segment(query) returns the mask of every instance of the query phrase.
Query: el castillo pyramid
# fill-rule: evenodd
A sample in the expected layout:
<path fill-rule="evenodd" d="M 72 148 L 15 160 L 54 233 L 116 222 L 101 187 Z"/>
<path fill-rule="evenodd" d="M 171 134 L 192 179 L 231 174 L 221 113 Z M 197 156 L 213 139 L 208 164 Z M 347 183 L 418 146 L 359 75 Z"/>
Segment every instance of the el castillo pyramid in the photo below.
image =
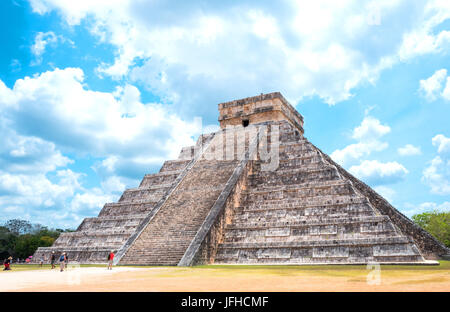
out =
<path fill-rule="evenodd" d="M 158 173 L 145 175 L 139 187 L 125 190 L 118 202 L 105 204 L 97 217 L 86 218 L 74 232 L 61 234 L 52 247 L 38 249 L 32 259 L 49 258 L 51 252 L 67 252 L 70 260 L 82 263 L 105 263 L 110 250 L 116 251 L 115 264 L 152 265 L 173 265 L 186 266 L 203 263 L 226 264 L 357 264 L 374 263 L 427 264 L 450 252 L 445 246 L 397 210 L 371 188 L 339 166 L 327 155 L 304 137 L 303 118 L 285 99 L 280 93 L 276 92 L 219 104 L 220 131 L 200 136 L 195 146 L 184 147 L 176 160 L 166 161 Z"/>

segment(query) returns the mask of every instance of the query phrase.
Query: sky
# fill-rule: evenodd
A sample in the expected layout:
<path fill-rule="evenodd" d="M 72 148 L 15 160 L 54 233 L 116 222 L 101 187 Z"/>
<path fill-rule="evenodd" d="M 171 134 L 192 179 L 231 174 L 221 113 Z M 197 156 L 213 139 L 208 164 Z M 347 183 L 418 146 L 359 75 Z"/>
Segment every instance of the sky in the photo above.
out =
<path fill-rule="evenodd" d="M 52 227 L 76 228 L 83 218 L 96 216 L 105 203 L 117 201 L 124 189 L 138 186 L 144 174 L 158 172 L 165 159 L 176 159 L 181 147 L 194 144 L 199 134 L 218 126 L 218 103 L 279 90 L 304 117 L 306 137 L 350 172 L 371 186 L 407 216 L 433 210 L 450 211 L 450 2 L 445 0 L 375 0 L 258 1 L 62 0 L 2 0 L 0 8 L 0 223 L 16 217 Z"/>

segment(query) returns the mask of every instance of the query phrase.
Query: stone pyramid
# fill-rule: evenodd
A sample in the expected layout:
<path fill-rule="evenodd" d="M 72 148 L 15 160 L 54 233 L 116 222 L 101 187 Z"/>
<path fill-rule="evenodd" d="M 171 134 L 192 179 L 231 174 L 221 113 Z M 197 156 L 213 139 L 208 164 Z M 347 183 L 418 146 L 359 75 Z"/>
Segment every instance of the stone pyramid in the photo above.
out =
<path fill-rule="evenodd" d="M 117 203 L 106 203 L 97 217 L 85 219 L 75 232 L 62 234 L 51 247 L 38 249 L 32 259 L 49 258 L 51 251 L 68 253 L 70 260 L 82 263 L 104 263 L 110 250 L 116 251 L 115 264 L 153 265 L 176 265 L 185 266 L 204 263 L 231 264 L 338 264 L 395 263 L 429 264 L 450 251 L 428 233 L 415 224 L 364 183 L 351 175 L 304 137 L 303 118 L 279 92 L 219 104 L 221 130 L 200 136 L 195 146 L 183 148 L 177 160 L 166 161 L 158 173 L 145 175 L 139 187 L 125 191 Z"/>

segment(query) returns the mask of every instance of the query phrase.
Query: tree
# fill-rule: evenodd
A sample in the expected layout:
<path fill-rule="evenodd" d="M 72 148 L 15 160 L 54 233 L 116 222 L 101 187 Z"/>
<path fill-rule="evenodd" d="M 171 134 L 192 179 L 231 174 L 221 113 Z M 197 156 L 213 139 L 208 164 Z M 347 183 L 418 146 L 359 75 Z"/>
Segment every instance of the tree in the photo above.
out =
<path fill-rule="evenodd" d="M 3 226 L 0 226 L 0 259 L 4 259 L 8 257 L 9 255 L 13 255 L 14 253 L 14 249 L 17 237 L 14 233 L 10 232 L 8 228 Z"/>
<path fill-rule="evenodd" d="M 39 247 L 48 247 L 52 245 L 55 240 L 55 238 L 48 236 L 41 236 L 39 242 Z"/>
<path fill-rule="evenodd" d="M 49 229 L 48 227 L 37 224 L 32 224 L 28 221 L 19 219 L 13 219 L 6 222 L 4 226 L 0 226 L 0 260 L 11 256 L 14 258 L 26 258 L 34 254 L 34 253 L 38 247 L 50 247 L 62 232 L 69 232 L 74 230 L 66 229 L 67 230 L 59 229 Z"/>
<path fill-rule="evenodd" d="M 427 231 L 444 244 L 448 247 L 450 247 L 450 212 L 440 212 L 436 210 L 431 212 L 426 212 L 412 216 L 412 220 L 421 227 Z"/>
<path fill-rule="evenodd" d="M 31 234 L 23 234 L 25 235 L 20 235 L 17 239 L 15 246 L 15 256 L 22 259 L 27 258 L 32 255 L 33 255 L 36 250 L 39 246 L 40 241 L 39 237 L 36 236 Z"/>
<path fill-rule="evenodd" d="M 28 221 L 19 219 L 11 219 L 13 220 L 9 220 L 5 223 L 5 227 L 9 229 L 9 231 L 17 235 L 24 234 L 31 232 L 32 228 L 33 228 L 32 224 Z"/>

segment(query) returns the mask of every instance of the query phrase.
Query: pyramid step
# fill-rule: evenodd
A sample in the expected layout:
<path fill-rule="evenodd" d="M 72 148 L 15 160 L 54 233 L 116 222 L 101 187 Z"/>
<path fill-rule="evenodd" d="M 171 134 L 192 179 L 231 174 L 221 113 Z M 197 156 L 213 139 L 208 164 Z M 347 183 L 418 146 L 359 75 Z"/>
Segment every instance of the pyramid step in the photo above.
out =
<path fill-rule="evenodd" d="M 229 261 L 233 263 L 309 263 L 357 263 L 380 262 L 415 262 L 424 260 L 415 246 L 409 239 L 403 236 L 394 236 L 392 237 L 382 237 L 358 239 L 330 240 L 314 240 L 290 242 L 240 243 L 224 243 L 220 245 L 215 263 L 223 263 Z"/>
<path fill-rule="evenodd" d="M 304 138 L 300 138 L 300 139 L 292 141 L 286 142 L 280 142 L 280 148 L 282 148 L 292 146 L 301 146 L 306 145 L 310 146 L 310 144 L 308 140 Z"/>
<path fill-rule="evenodd" d="M 296 185 L 308 182 L 334 180 L 339 180 L 340 176 L 334 167 L 322 165 L 322 166 L 315 168 L 299 168 L 282 170 L 268 171 L 259 171 L 249 176 L 249 184 L 251 187 L 255 187 L 259 185 Z"/>
<path fill-rule="evenodd" d="M 305 166 L 310 166 L 318 164 L 324 164 L 323 159 L 318 151 L 310 151 L 297 155 L 288 155 L 292 157 L 288 157 L 279 159 L 279 164 L 277 169 L 282 170 L 293 168 L 299 168 Z M 260 160 L 256 160 L 254 163 L 255 169 L 259 169 L 264 162 Z"/>
<path fill-rule="evenodd" d="M 108 216 L 103 216 L 91 218 L 86 218 L 80 225 L 77 229 L 77 231 L 94 229 L 122 228 L 126 229 L 130 228 L 134 228 L 138 226 L 141 221 L 145 218 L 145 214 L 134 214 L 132 215 Z"/>
<path fill-rule="evenodd" d="M 166 184 L 164 186 L 154 187 L 155 186 L 149 187 L 142 187 L 130 189 L 125 190 L 119 200 L 119 202 L 132 202 L 145 200 L 148 201 L 158 201 L 167 191 L 171 186 Z"/>
<path fill-rule="evenodd" d="M 116 250 L 121 247 L 124 243 L 128 236 L 118 237 L 114 237 L 108 236 L 108 237 L 101 239 L 93 237 L 82 238 L 75 240 L 67 240 L 60 243 L 55 241 L 53 247 L 58 248 L 65 250 L 69 248 L 73 245 L 75 245 L 78 247 L 85 247 L 94 246 L 103 248 L 107 248 L 104 246 L 114 246 L 115 251 Z M 111 247 L 106 247 L 109 249 Z"/>
<path fill-rule="evenodd" d="M 68 246 L 54 247 L 56 246 L 48 247 L 39 247 L 35 253 L 33 257 L 33 261 L 37 263 L 40 259 L 44 259 L 44 263 L 50 263 L 50 259 L 53 251 L 57 259 L 62 252 L 66 252 L 69 259 L 69 263 L 84 263 L 88 262 L 93 263 L 107 263 L 107 256 L 111 251 L 115 251 L 121 246 L 116 244 L 111 244 L 109 245 L 105 245 L 101 247 L 97 246 L 96 247 L 88 246 L 80 246 L 74 247 Z"/>
<path fill-rule="evenodd" d="M 126 189 L 124 192 L 130 192 L 149 191 L 147 192 L 154 191 L 162 191 L 166 189 L 171 187 L 173 183 L 164 183 L 166 184 L 161 184 L 146 186 L 138 186 L 140 187 Z"/>
<path fill-rule="evenodd" d="M 349 239 L 318 240 L 312 240 L 297 242 L 269 242 L 247 243 L 223 243 L 219 245 L 219 249 L 243 249 L 266 248 L 295 248 L 318 247 L 325 247 L 348 246 L 359 245 L 364 246 L 385 245 L 410 244 L 414 242 L 405 236 L 396 235 L 396 236 L 373 238 Z"/>
<path fill-rule="evenodd" d="M 379 216 L 362 216 L 339 218 L 328 218 L 330 217 L 319 218 L 315 220 L 293 221 L 285 220 L 287 221 L 269 222 L 259 222 L 252 219 L 246 222 L 235 221 L 231 224 L 227 225 L 226 229 L 260 229 L 271 228 L 288 227 L 295 228 L 316 226 L 335 225 L 359 224 L 366 223 L 391 222 L 388 216 L 381 215 Z"/>
<path fill-rule="evenodd" d="M 122 216 L 138 214 L 144 214 L 152 210 L 155 205 L 158 202 L 152 201 L 141 200 L 143 201 L 130 202 L 110 203 L 104 205 L 103 209 L 99 212 L 99 217 L 103 217 L 108 216 L 108 217 L 117 216 Z"/>
<path fill-rule="evenodd" d="M 140 219 L 145 218 L 145 214 L 143 213 L 139 213 L 135 214 L 124 215 L 112 216 L 105 216 L 93 217 L 85 218 L 84 220 L 96 222 L 107 221 L 112 221 L 131 220 L 136 220 Z"/>
<path fill-rule="evenodd" d="M 65 232 L 60 234 L 59 238 L 66 237 L 78 237 L 95 236 L 99 236 L 120 235 L 129 235 L 133 233 L 133 230 L 128 229 L 110 228 L 108 229 L 100 229 L 84 230 L 72 232 Z"/>
<path fill-rule="evenodd" d="M 57 253 L 65 252 L 69 253 L 74 252 L 99 252 L 97 251 L 109 252 L 115 248 L 117 248 L 117 245 L 111 244 L 113 245 L 105 245 L 100 247 L 98 246 L 64 246 L 64 248 L 52 246 L 50 247 L 39 247 L 38 250 L 41 251 L 50 252 L 54 251 L 57 255 Z"/>
<path fill-rule="evenodd" d="M 110 207 L 123 207 L 130 206 L 149 205 L 153 205 L 157 202 L 153 201 L 145 200 L 140 200 L 142 201 L 126 202 L 127 201 L 112 203 L 106 203 L 105 206 Z"/>
<path fill-rule="evenodd" d="M 106 245 L 116 245 L 120 246 L 134 231 L 134 229 L 116 229 L 111 229 L 80 230 L 80 231 L 66 233 L 62 233 L 54 243 L 53 246 L 57 247 L 70 246 L 68 247 L 89 246 L 95 246 L 102 247 Z"/>
<path fill-rule="evenodd" d="M 254 223 L 234 223 L 226 228 L 225 235 L 225 242 L 236 243 L 234 242 L 244 243 L 286 241 L 323 240 L 351 239 L 374 237 L 398 236 L 395 229 L 387 216 L 375 216 L 373 217 L 363 217 L 339 219 L 334 220 L 330 219 L 324 219 L 320 222 L 310 223 L 291 223 L 285 222 L 263 223 L 258 224 Z"/>
<path fill-rule="evenodd" d="M 368 200 L 364 197 L 360 195 L 319 195 L 314 197 L 292 198 L 279 198 L 259 200 L 246 199 L 245 204 L 245 210 L 260 210 L 269 209 L 274 207 L 281 208 L 296 208 L 303 209 L 311 207 L 323 207 L 333 205 L 347 204 L 360 203 L 368 203 Z"/>
<path fill-rule="evenodd" d="M 282 144 L 290 143 L 303 142 L 302 136 L 300 134 L 297 130 L 293 131 L 288 131 L 284 130 L 286 131 L 280 131 L 279 142 Z"/>
<path fill-rule="evenodd" d="M 323 171 L 329 169 L 336 171 L 336 169 L 332 166 L 328 164 L 324 163 L 313 163 L 309 164 L 300 166 L 297 168 L 289 168 L 283 169 L 279 167 L 275 170 L 263 171 L 257 171 L 256 175 L 271 175 L 295 174 L 299 175 L 308 173 L 315 172 Z"/>
<path fill-rule="evenodd" d="M 313 185 L 309 184 L 298 187 L 292 185 L 284 186 L 275 186 L 262 188 L 262 187 L 249 190 L 241 193 L 245 195 L 248 202 L 262 201 L 274 199 L 282 199 L 301 198 L 331 195 L 335 196 L 338 195 L 352 195 L 356 194 L 355 190 L 350 182 L 341 180 L 324 181 L 318 185 Z"/>
<path fill-rule="evenodd" d="M 187 166 L 190 161 L 190 160 L 179 159 L 177 160 L 171 160 L 165 161 L 161 169 L 160 169 L 159 173 L 175 172 L 180 171 L 180 172 Z"/>
<path fill-rule="evenodd" d="M 182 170 L 167 171 L 151 174 L 149 174 L 145 175 L 139 186 L 139 187 L 144 188 L 159 185 L 163 185 L 173 183 L 176 179 L 183 171 L 184 169 Z"/>
<path fill-rule="evenodd" d="M 248 190 L 242 191 L 242 194 L 263 192 L 270 191 L 276 192 L 277 191 L 291 191 L 307 189 L 317 189 L 333 187 L 334 186 L 351 185 L 350 181 L 342 179 L 337 180 L 311 181 L 299 184 L 291 185 L 259 185 Z"/>
<path fill-rule="evenodd" d="M 281 158 L 289 158 L 289 156 L 295 156 L 303 154 L 304 153 L 317 151 L 316 150 L 307 140 L 299 140 L 301 141 L 281 142 L 280 141 L 279 150 Z"/>
<path fill-rule="evenodd" d="M 324 208 L 316 208 L 318 207 L 301 209 L 293 208 L 277 208 L 269 210 L 240 211 L 236 212 L 233 219 L 233 223 L 246 222 L 250 221 L 257 222 L 275 222 L 279 221 L 290 222 L 315 222 L 319 221 L 323 218 L 337 219 L 342 218 L 355 217 L 374 216 L 375 214 L 374 210 L 369 206 L 364 204 L 347 204 L 343 205 L 337 205 Z"/>
<path fill-rule="evenodd" d="M 348 257 L 326 257 L 296 256 L 294 255 L 289 258 L 267 257 L 268 258 L 258 257 L 253 254 L 248 255 L 244 254 L 240 257 L 226 258 L 219 255 L 215 259 L 214 264 L 221 265 L 231 264 L 252 265 L 312 265 L 364 265 L 373 263 L 382 264 L 398 264 L 407 265 L 428 264 L 421 255 L 407 255 L 392 257 L 358 256 L 357 251 L 353 253 L 355 254 Z"/>

